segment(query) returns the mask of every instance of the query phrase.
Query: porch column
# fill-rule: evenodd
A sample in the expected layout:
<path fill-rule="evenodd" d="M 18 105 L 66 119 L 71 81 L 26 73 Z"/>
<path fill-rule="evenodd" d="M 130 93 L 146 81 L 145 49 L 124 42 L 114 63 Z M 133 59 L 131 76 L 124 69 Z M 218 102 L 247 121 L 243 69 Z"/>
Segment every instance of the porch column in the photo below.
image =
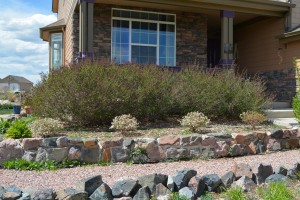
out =
<path fill-rule="evenodd" d="M 221 63 L 219 64 L 229 65 L 233 64 L 233 18 L 235 17 L 235 13 L 232 11 L 221 11 Z"/>
<path fill-rule="evenodd" d="M 92 58 L 93 56 L 93 29 L 94 9 L 94 1 L 96 0 L 80 0 L 78 1 L 79 5 L 79 53 L 79 58 L 82 59 L 86 57 Z"/>

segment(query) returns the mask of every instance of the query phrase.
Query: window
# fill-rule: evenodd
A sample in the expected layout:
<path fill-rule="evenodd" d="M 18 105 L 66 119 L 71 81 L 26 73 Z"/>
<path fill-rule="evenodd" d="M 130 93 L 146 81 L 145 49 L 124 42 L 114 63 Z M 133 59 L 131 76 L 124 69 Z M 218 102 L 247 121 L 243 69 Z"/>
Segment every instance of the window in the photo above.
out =
<path fill-rule="evenodd" d="M 51 70 L 55 70 L 60 69 L 63 63 L 62 61 L 63 59 L 63 48 L 62 33 L 54 33 L 52 34 L 51 35 L 51 42 L 50 46 L 51 50 L 50 57 L 50 68 Z"/>
<path fill-rule="evenodd" d="M 148 12 L 124 10 L 120 9 L 113 9 L 112 14 L 112 60 L 118 63 L 123 64 L 128 62 L 146 64 L 155 64 L 163 66 L 176 66 L 176 16 L 171 14 L 165 14 Z"/>

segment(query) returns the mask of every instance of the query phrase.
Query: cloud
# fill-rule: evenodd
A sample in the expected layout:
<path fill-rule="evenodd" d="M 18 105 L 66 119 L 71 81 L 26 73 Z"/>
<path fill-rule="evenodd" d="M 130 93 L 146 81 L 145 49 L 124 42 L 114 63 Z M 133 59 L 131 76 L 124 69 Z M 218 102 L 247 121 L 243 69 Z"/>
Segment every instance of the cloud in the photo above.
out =
<path fill-rule="evenodd" d="M 0 78 L 3 78 L 8 75 L 16 75 L 23 76 L 36 83 L 39 79 L 39 73 L 48 71 L 48 64 L 49 60 L 48 55 L 48 43 L 41 40 L 39 36 L 39 28 L 47 25 L 57 20 L 56 16 L 53 14 L 32 13 L 32 10 L 36 11 L 37 9 L 28 10 L 29 7 L 17 1 L 13 1 L 12 9 L 14 7 L 23 5 L 24 9 L 17 9 L 22 11 L 17 13 L 10 8 L 5 8 L 0 14 Z"/>

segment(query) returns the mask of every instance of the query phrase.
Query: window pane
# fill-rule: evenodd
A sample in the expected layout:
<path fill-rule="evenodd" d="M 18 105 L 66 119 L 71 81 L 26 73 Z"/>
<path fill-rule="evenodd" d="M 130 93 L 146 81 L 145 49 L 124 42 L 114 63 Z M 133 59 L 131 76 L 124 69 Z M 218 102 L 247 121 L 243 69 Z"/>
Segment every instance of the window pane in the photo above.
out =
<path fill-rule="evenodd" d="M 119 10 L 113 10 L 113 16 L 116 17 L 120 17 L 121 15 L 121 11 Z"/>
<path fill-rule="evenodd" d="M 52 70 L 55 70 L 60 69 L 63 63 L 62 62 L 62 48 L 63 50 L 62 44 L 63 46 L 62 39 L 62 33 L 53 33 L 55 34 L 51 34 L 51 54 L 50 52 L 51 61 L 50 66 Z"/>
<path fill-rule="evenodd" d="M 156 57 L 157 59 L 156 52 L 156 47 L 139 46 L 133 45 L 132 48 L 132 62 L 142 64 L 155 64 L 156 62 Z"/>
<path fill-rule="evenodd" d="M 130 11 L 123 11 L 122 9 L 121 13 L 121 17 L 128 18 L 130 18 Z"/>

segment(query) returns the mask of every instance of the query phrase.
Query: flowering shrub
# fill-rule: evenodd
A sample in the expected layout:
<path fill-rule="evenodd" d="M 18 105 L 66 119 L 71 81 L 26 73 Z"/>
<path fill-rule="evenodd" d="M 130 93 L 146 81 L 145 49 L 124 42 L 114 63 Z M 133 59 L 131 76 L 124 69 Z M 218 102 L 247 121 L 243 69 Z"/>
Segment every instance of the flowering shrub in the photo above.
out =
<path fill-rule="evenodd" d="M 264 114 L 254 111 L 246 111 L 248 112 L 243 112 L 240 116 L 240 117 L 243 122 L 252 126 L 253 130 L 255 130 L 257 125 L 262 123 L 267 120 L 266 116 Z"/>
<path fill-rule="evenodd" d="M 112 122 L 111 125 L 110 129 L 114 129 L 121 132 L 123 135 L 127 133 L 125 132 L 133 131 L 137 130 L 139 123 L 138 124 L 137 119 L 129 114 L 130 115 L 123 115 L 115 117 Z"/>
<path fill-rule="evenodd" d="M 198 129 L 207 125 L 210 121 L 203 113 L 199 112 L 190 112 L 180 120 L 181 126 L 189 128 L 189 130 L 194 132 Z"/>
<path fill-rule="evenodd" d="M 64 127 L 61 121 L 50 118 L 45 118 L 43 119 L 39 119 L 29 124 L 29 127 L 31 131 L 35 137 L 51 137 L 56 135 L 58 131 L 62 130 Z"/>

